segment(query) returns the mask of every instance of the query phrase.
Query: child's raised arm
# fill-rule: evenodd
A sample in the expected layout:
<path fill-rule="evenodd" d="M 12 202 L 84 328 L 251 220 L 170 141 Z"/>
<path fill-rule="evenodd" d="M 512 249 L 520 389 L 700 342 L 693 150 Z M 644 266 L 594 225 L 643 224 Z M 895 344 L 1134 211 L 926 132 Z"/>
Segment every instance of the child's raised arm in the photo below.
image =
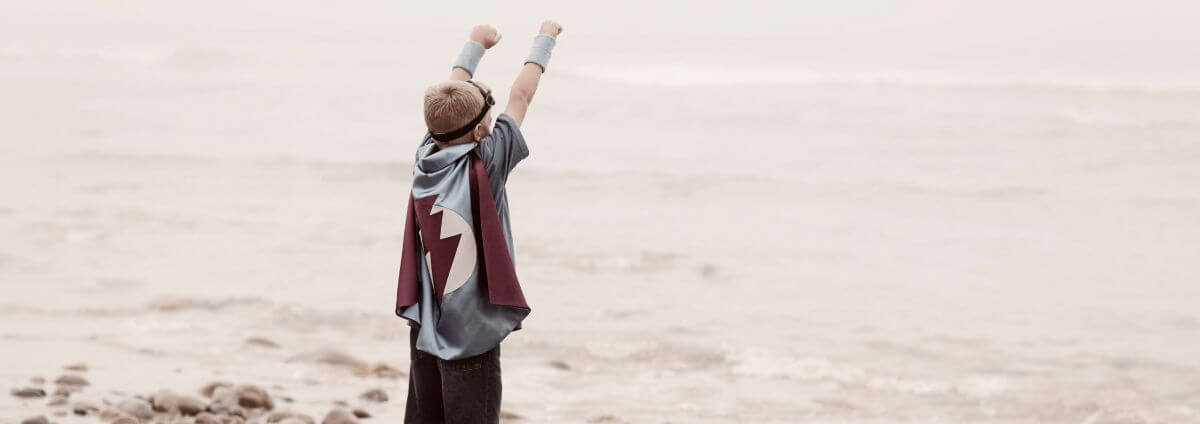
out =
<path fill-rule="evenodd" d="M 501 36 L 495 28 L 489 25 L 480 24 L 474 27 L 469 36 L 469 40 L 462 50 L 456 62 L 452 68 L 450 79 L 464 81 L 472 79 L 475 69 L 485 50 L 494 46 L 500 41 Z"/>
<path fill-rule="evenodd" d="M 556 43 L 556 38 L 562 31 L 561 25 L 551 20 L 546 20 L 541 26 L 539 34 L 535 38 L 530 54 L 510 90 L 509 100 L 505 113 L 511 116 L 518 126 L 522 123 L 539 83 L 541 75 L 545 72 L 550 56 L 550 52 Z"/>

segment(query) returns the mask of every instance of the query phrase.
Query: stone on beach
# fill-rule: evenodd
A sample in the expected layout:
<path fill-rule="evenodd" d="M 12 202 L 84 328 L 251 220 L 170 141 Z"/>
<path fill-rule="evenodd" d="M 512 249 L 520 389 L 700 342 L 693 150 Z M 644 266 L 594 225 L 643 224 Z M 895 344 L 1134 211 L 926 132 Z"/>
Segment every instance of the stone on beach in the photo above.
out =
<path fill-rule="evenodd" d="M 193 424 L 243 424 L 245 420 L 242 417 L 234 415 L 218 415 L 208 412 L 204 412 L 197 415 L 194 419 Z"/>
<path fill-rule="evenodd" d="M 58 406 L 67 405 L 69 398 L 65 396 L 54 395 L 56 396 L 52 396 L 46 406 Z"/>
<path fill-rule="evenodd" d="M 234 387 L 233 391 L 238 401 L 238 405 L 247 408 L 272 410 L 274 405 L 268 393 L 260 387 L 248 384 L 245 384 Z"/>
<path fill-rule="evenodd" d="M 333 349 L 327 349 L 329 348 L 303 353 L 290 357 L 288 361 L 297 361 L 321 363 L 331 365 L 350 368 L 354 370 L 369 369 L 368 363 L 349 354 Z"/>
<path fill-rule="evenodd" d="M 46 396 L 46 392 L 41 388 L 37 388 L 27 387 L 28 388 L 12 389 L 11 394 L 16 397 L 21 398 L 38 398 Z"/>
<path fill-rule="evenodd" d="M 233 383 L 224 381 L 215 381 L 205 384 L 200 390 L 200 394 L 208 398 L 212 398 L 216 390 L 223 387 L 229 388 L 233 388 Z"/>
<path fill-rule="evenodd" d="M 21 421 L 21 424 L 47 424 L 49 423 L 48 419 L 44 416 L 37 416 L 33 417 L 27 418 Z"/>
<path fill-rule="evenodd" d="M 92 413 L 98 412 L 100 408 L 96 403 L 86 400 L 78 400 L 72 403 L 71 408 L 74 414 L 79 415 L 88 415 Z"/>
<path fill-rule="evenodd" d="M 117 408 L 112 407 L 108 407 L 99 411 L 97 415 L 101 421 L 110 422 L 115 422 L 124 420 L 127 421 L 131 420 L 136 423 L 139 420 Z"/>
<path fill-rule="evenodd" d="M 352 412 L 355 417 L 364 419 L 366 418 L 370 418 L 371 414 L 363 409 L 359 408 L 355 408 Z"/>
<path fill-rule="evenodd" d="M 279 344 L 269 339 L 262 337 L 252 337 L 245 340 L 245 343 L 248 345 L 270 348 L 278 348 L 281 346 Z"/>
<path fill-rule="evenodd" d="M 183 415 L 188 416 L 195 416 L 206 409 L 206 403 L 194 397 L 177 394 L 168 390 L 161 390 L 152 397 L 152 404 L 155 411 L 162 412 L 168 412 L 177 411 Z"/>
<path fill-rule="evenodd" d="M 355 369 L 355 375 L 362 377 L 370 376 L 372 375 L 383 378 L 390 378 L 394 379 L 402 377 L 406 375 L 404 372 L 394 368 L 387 364 L 380 362 L 369 368 L 359 368 Z"/>
<path fill-rule="evenodd" d="M 144 421 L 148 421 L 154 418 L 154 410 L 148 401 L 136 398 L 127 398 L 117 404 L 117 408 L 121 411 L 129 415 Z"/>
<path fill-rule="evenodd" d="M 350 412 L 342 408 L 338 408 L 330 411 L 322 420 L 322 424 L 357 424 L 358 420 L 356 416 Z"/>
<path fill-rule="evenodd" d="M 90 384 L 87 380 L 80 376 L 71 374 L 66 374 L 59 377 L 55 380 L 55 383 L 61 386 L 76 386 L 78 387 L 87 386 Z"/>
<path fill-rule="evenodd" d="M 360 395 L 360 398 L 370 401 L 377 402 L 388 402 L 388 396 L 386 392 L 381 389 L 375 389 L 369 390 Z"/>
<path fill-rule="evenodd" d="M 290 411 L 280 411 L 271 413 L 267 416 L 265 422 L 268 424 L 315 424 L 314 419 L 306 415 Z"/>
<path fill-rule="evenodd" d="M 62 367 L 67 370 L 81 372 L 85 372 L 89 370 L 88 366 L 84 363 L 77 363 L 73 364 Z"/>

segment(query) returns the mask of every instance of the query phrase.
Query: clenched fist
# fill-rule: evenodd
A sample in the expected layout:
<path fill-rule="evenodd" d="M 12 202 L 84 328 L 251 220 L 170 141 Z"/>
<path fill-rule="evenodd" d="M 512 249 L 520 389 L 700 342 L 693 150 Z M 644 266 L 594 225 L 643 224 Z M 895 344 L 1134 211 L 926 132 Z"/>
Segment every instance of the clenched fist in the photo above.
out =
<path fill-rule="evenodd" d="M 540 30 L 540 33 L 556 37 L 562 32 L 563 28 L 560 24 L 552 20 L 547 20 L 542 23 Z"/>
<path fill-rule="evenodd" d="M 501 38 L 501 34 L 493 27 L 489 25 L 477 25 L 472 29 L 469 40 L 477 42 L 483 45 L 485 49 L 489 49 L 498 43 Z"/>

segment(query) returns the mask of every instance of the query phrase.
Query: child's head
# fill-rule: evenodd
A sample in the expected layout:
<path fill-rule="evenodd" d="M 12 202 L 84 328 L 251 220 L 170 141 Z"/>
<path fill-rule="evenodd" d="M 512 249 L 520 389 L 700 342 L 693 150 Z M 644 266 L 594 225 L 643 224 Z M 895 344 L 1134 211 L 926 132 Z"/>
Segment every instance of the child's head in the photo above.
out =
<path fill-rule="evenodd" d="M 450 132 L 469 124 L 479 113 L 485 105 L 485 97 L 476 86 L 467 81 L 449 80 L 433 85 L 427 89 L 424 96 L 424 118 L 430 132 L 437 134 Z M 490 134 L 491 111 L 489 110 L 475 128 L 463 136 L 441 143 L 447 145 L 460 144 L 478 141 Z M 474 82 L 490 94 L 490 89 L 481 82 Z"/>

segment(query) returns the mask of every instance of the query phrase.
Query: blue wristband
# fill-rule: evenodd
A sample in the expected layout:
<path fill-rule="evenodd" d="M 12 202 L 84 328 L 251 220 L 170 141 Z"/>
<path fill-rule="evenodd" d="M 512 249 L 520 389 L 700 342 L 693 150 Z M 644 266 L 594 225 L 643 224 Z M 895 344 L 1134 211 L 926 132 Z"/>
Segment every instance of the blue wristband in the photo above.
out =
<path fill-rule="evenodd" d="M 485 52 L 486 48 L 480 43 L 473 41 L 468 41 L 464 46 L 452 68 L 463 68 L 473 77 L 477 66 Z"/>
<path fill-rule="evenodd" d="M 544 34 L 538 34 L 535 38 L 529 54 L 524 63 L 534 63 L 541 67 L 543 72 L 545 72 L 551 55 L 551 51 L 556 44 L 556 39 L 550 35 Z"/>

